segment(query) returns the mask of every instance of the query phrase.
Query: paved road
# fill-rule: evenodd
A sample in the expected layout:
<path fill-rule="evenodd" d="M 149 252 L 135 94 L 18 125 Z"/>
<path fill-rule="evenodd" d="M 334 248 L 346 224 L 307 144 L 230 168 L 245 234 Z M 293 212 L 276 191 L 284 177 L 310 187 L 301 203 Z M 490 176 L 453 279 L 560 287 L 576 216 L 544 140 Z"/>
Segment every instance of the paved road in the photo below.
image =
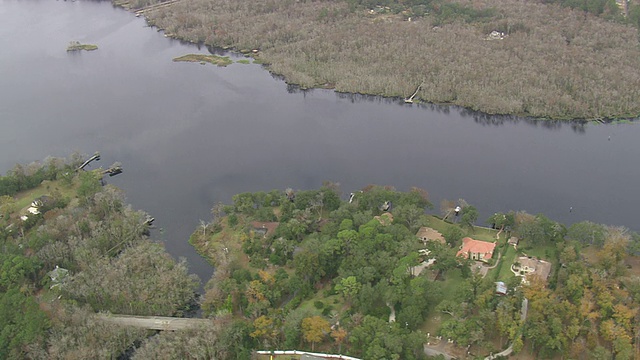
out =
<path fill-rule="evenodd" d="M 492 360 L 496 358 L 496 357 L 505 356 L 509 356 L 513 351 L 513 344 L 514 343 L 510 344 L 508 348 L 499 353 L 495 354 L 491 354 L 490 356 L 486 357 L 485 356 L 485 360 Z M 524 298 L 522 302 L 521 311 L 521 321 L 524 323 L 526 320 L 527 315 L 528 311 L 528 299 Z"/>

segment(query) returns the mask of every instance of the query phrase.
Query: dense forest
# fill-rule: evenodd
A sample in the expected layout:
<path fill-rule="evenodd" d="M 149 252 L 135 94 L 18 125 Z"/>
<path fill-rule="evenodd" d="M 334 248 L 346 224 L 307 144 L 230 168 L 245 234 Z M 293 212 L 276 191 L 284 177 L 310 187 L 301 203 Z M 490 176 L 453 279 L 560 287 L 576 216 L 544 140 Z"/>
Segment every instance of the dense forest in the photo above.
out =
<path fill-rule="evenodd" d="M 82 158 L 74 155 L 69 160 L 53 158 L 24 166 L 18 165 L 0 179 L 4 195 L 0 196 L 0 240 L 2 244 L 0 275 L 0 359 L 71 359 L 131 357 L 137 359 L 261 359 L 254 350 L 297 350 L 347 354 L 364 359 L 425 359 L 425 349 L 436 349 L 463 359 L 480 358 L 508 347 L 525 358 L 632 359 L 639 357 L 640 259 L 640 235 L 627 229 L 583 221 L 567 227 L 544 216 L 522 212 L 494 213 L 482 228 L 476 207 L 462 200 L 442 201 L 436 214 L 426 191 L 415 187 L 403 193 L 390 187 L 370 186 L 346 196 L 331 182 L 316 190 L 245 193 L 234 195 L 232 205 L 214 204 L 210 221 L 202 221 L 189 240 L 217 268 L 199 305 L 209 323 L 189 330 L 156 332 L 102 322 L 96 313 L 183 316 L 195 305 L 198 280 L 188 274 L 185 262 L 175 262 L 158 243 L 149 240 L 148 215 L 126 205 L 121 190 L 101 184 L 101 171 L 76 171 Z M 493 256 L 473 261 L 458 250 L 471 240 L 491 245 Z M 548 264 L 547 272 L 526 273 L 536 264 Z M 419 234 L 430 228 L 429 238 Z"/>
<path fill-rule="evenodd" d="M 218 204 L 212 208 L 213 221 L 201 224 L 191 237 L 192 244 L 217 267 L 207 286 L 202 309 L 221 324 L 237 329 L 237 345 L 221 358 L 239 358 L 251 348 L 267 350 L 300 349 L 347 354 L 365 359 L 426 359 L 422 345 L 448 340 L 445 351 L 460 358 L 481 358 L 511 345 L 515 353 L 529 358 L 630 359 L 638 358 L 638 327 L 640 299 L 640 236 L 624 228 L 601 225 L 586 221 L 567 227 L 543 216 L 520 212 L 498 213 L 487 219 L 488 228 L 478 226 L 478 211 L 463 200 L 442 202 L 439 215 L 426 215 L 431 208 L 426 191 L 417 188 L 401 193 L 390 187 L 369 186 L 344 200 L 335 184 L 327 184 L 318 190 L 245 193 L 234 196 L 232 205 Z M 457 254 L 465 236 L 495 244 L 494 256 L 483 263 L 466 259 Z M 549 264 L 549 274 L 524 276 L 513 269 L 522 269 L 525 262 Z M 420 240 L 415 234 L 425 226 L 442 232 L 442 242 Z M 166 340 L 176 344 L 175 348 L 183 348 L 187 338 L 168 333 Z M 499 295 L 495 286 L 499 280 L 509 289 Z M 212 334 L 190 334 L 204 343 Z M 164 350 L 146 349 L 150 355 Z M 517 246 L 506 241 L 518 238 Z"/>
<path fill-rule="evenodd" d="M 640 23 L 640 4 L 631 0 L 626 7 L 618 7 L 613 0 L 502 1 L 488 0 L 467 1 L 463 0 L 327 0 L 323 1 L 225 0 L 182 0 L 146 8 L 143 13 L 149 23 L 164 29 L 169 36 L 207 45 L 244 51 L 259 50 L 253 56 L 271 71 L 304 88 L 327 87 L 338 91 L 408 98 L 417 89 L 416 100 L 454 104 L 492 114 L 512 114 L 555 119 L 593 119 L 634 117 L 640 114 L 638 27 Z M 133 9 L 145 8 L 158 0 L 132 0 L 114 2 Z"/>
<path fill-rule="evenodd" d="M 125 203 L 123 193 L 114 187 L 101 185 L 101 173 L 96 171 L 76 171 L 82 157 L 75 155 L 68 159 L 52 158 L 25 166 L 17 165 L 5 176 L 0 177 L 0 243 L 2 247 L 0 274 L 0 359 L 116 359 L 152 334 L 148 331 L 101 322 L 94 315 L 99 312 L 136 315 L 182 315 L 193 306 L 199 281 L 188 274 L 185 262 L 177 262 L 165 251 L 163 246 L 147 238 L 149 228 L 145 212 L 134 210 Z"/>

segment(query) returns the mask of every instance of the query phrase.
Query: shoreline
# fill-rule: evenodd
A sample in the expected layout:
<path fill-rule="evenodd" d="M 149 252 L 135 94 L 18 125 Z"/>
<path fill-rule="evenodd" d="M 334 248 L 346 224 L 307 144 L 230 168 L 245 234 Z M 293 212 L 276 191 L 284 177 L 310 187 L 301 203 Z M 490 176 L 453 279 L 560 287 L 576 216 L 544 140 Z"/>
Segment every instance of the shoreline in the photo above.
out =
<path fill-rule="evenodd" d="M 481 75 L 467 77 L 463 72 L 451 79 L 443 78 L 442 70 L 430 70 L 423 76 L 426 89 L 414 94 L 413 103 L 443 106 L 456 106 L 486 115 L 513 116 L 542 121 L 558 121 L 574 123 L 607 123 L 638 120 L 634 101 L 625 100 L 631 95 L 623 95 L 612 98 L 609 90 L 614 80 L 594 84 L 596 98 L 585 99 L 583 84 L 572 78 L 567 79 L 574 90 L 566 94 L 554 81 L 558 81 L 554 62 L 544 68 L 549 73 L 541 74 L 534 84 L 524 75 L 504 74 L 512 79 L 505 86 L 503 80 L 494 80 L 495 70 L 482 68 L 487 64 L 479 64 L 473 73 Z M 264 50 L 259 47 L 265 42 L 264 35 L 245 31 L 232 41 L 218 35 L 216 30 L 205 37 L 198 29 L 176 29 L 175 19 L 165 19 L 158 16 L 171 17 L 185 11 L 196 11 L 179 3 L 173 7 L 153 8 L 142 13 L 148 25 L 165 32 L 165 36 L 179 41 L 209 48 L 210 52 L 226 51 L 245 55 L 263 63 L 265 69 L 274 76 L 282 79 L 287 85 L 301 89 L 332 89 L 337 93 L 345 93 L 404 100 L 415 90 L 417 78 L 413 81 L 407 78 L 416 75 L 409 70 L 395 71 L 397 63 L 405 60 L 381 61 L 371 60 L 371 72 L 377 73 L 370 78 L 364 68 L 346 69 L 348 62 L 330 60 L 338 55 L 330 51 L 326 55 L 311 53 L 301 57 L 299 43 L 280 42 L 269 44 Z M 597 70 L 610 70 L 609 65 L 599 68 L 602 64 L 596 61 L 588 70 L 587 75 Z M 141 10 L 127 8 L 127 3 L 117 3 L 120 7 L 135 14 L 140 14 Z M 472 36 L 462 24 L 461 30 L 454 26 L 447 31 L 467 31 L 466 36 Z M 258 48 L 259 54 L 245 53 L 240 49 Z M 351 78 L 342 81 L 344 71 L 353 73 Z M 353 17 L 359 24 L 367 22 L 357 14 Z M 406 25 L 396 22 L 398 31 L 405 31 Z M 425 62 L 420 71 L 435 68 Z M 387 69 L 385 73 L 375 72 L 376 67 Z M 441 83 L 443 79 L 450 82 L 445 89 Z M 344 35 L 338 30 L 331 35 L 339 37 Z M 299 9 L 287 8 L 281 11 L 304 11 Z M 457 65 L 452 65 L 445 71 L 454 71 Z M 414 24 L 425 23 L 430 20 L 425 18 Z M 287 44 L 286 49 L 294 46 L 295 50 L 285 50 L 283 44 Z M 468 53 L 466 57 L 470 62 L 474 57 Z M 425 35 L 437 40 L 439 35 Z M 492 42 L 489 47 L 502 46 Z M 579 62 L 583 54 L 575 55 Z M 348 53 L 353 49 L 348 48 L 342 49 Z M 594 53 L 598 58 L 604 54 Z M 626 84 L 620 83 L 622 91 Z M 591 20 L 597 25 L 600 20 Z M 285 58 L 284 51 L 291 55 Z M 600 92 L 607 96 L 597 96 Z M 514 107 L 519 101 L 523 104 Z M 365 38 L 364 43 L 372 40 Z M 228 31 L 241 30 L 232 28 Z M 518 90 L 511 88 L 518 85 Z M 274 16 L 281 15 L 276 11 Z M 475 29 L 472 25 L 466 28 Z"/>

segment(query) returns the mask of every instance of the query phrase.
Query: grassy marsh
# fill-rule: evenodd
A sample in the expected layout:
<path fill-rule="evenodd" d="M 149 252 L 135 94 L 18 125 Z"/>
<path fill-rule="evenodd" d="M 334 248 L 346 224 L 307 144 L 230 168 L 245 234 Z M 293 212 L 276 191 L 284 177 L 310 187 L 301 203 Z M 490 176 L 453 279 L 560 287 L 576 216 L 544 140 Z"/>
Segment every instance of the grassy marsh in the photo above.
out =
<path fill-rule="evenodd" d="M 174 62 L 189 62 L 210 63 L 219 66 L 223 67 L 232 64 L 233 62 L 229 57 L 225 57 L 216 55 L 192 54 L 187 54 L 173 59 Z"/>

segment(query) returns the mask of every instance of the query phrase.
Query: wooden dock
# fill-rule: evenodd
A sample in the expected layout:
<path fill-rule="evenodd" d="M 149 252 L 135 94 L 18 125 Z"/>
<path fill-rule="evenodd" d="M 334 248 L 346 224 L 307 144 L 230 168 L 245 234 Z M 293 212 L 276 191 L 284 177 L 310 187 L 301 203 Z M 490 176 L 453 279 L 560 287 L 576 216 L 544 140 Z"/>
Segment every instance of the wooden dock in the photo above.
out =
<path fill-rule="evenodd" d="M 152 4 L 142 8 L 138 9 L 135 10 L 136 17 L 137 16 L 144 15 L 144 13 L 150 11 L 169 6 L 181 1 L 183 0 L 168 0 L 170 1 L 159 2 L 161 3 Z"/>
<path fill-rule="evenodd" d="M 97 318 L 103 321 L 124 326 L 130 326 L 147 329 L 154 330 L 172 331 L 181 330 L 192 328 L 199 326 L 203 326 L 211 323 L 211 320 L 206 319 L 194 318 L 161 317 L 155 316 L 139 316 L 129 315 L 107 314 L 97 314 Z"/>

